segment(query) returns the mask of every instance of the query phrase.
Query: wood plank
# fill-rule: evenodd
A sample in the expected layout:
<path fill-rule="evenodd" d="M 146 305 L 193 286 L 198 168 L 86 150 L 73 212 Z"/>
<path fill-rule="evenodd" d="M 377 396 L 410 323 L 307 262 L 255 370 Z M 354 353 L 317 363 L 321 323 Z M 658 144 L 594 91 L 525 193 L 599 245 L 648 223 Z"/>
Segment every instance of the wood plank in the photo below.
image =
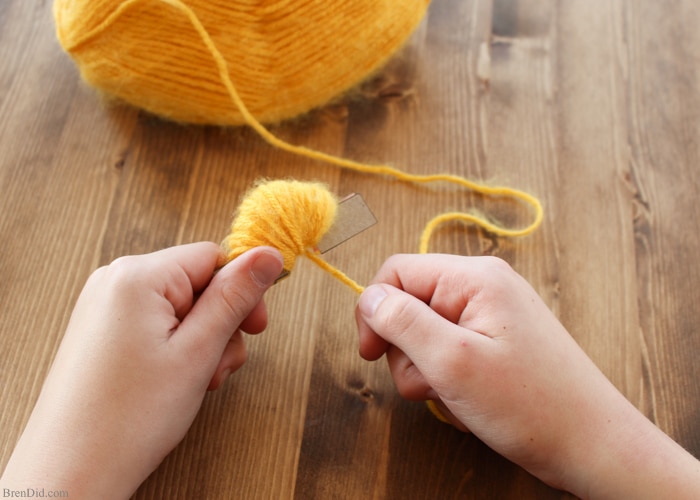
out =
<path fill-rule="evenodd" d="M 697 60 L 700 40 L 693 24 L 700 14 L 695 2 L 679 2 L 672 17 L 662 6 L 651 3 L 642 6 L 628 1 L 625 6 L 626 57 L 629 82 L 629 107 L 627 117 L 630 128 L 631 171 L 630 181 L 634 187 L 635 205 L 636 266 L 640 284 L 638 293 L 641 333 L 645 357 L 645 373 L 650 392 L 647 403 L 652 417 L 660 426 L 697 456 L 700 452 L 700 432 L 694 423 L 700 415 L 697 353 L 700 346 L 700 337 L 696 328 L 698 268 L 694 264 L 698 246 L 698 170 L 699 148 L 697 141 L 700 101 L 697 94 L 699 72 L 691 61 Z"/>
<path fill-rule="evenodd" d="M 412 173 L 448 172 L 533 192 L 543 200 L 546 216 L 544 227 L 530 237 L 508 241 L 455 223 L 438 229 L 430 250 L 469 255 L 493 254 L 505 258 L 531 282 L 590 356 L 634 404 L 696 456 L 700 455 L 700 379 L 697 292 L 698 217 L 699 93 L 700 9 L 692 0 L 664 4 L 653 0 L 582 1 L 441 0 L 432 3 L 427 17 L 403 51 L 388 66 L 346 98 L 299 119 L 271 128 L 283 140 L 365 162 L 391 164 Z M 0 1 L 0 276 L 0 463 L 4 466 L 31 410 L 82 285 L 91 271 L 119 256 L 194 241 L 223 239 L 240 196 L 260 177 L 320 180 L 340 195 L 360 191 L 379 219 L 379 224 L 324 256 L 359 283 L 367 283 L 385 259 L 396 252 L 416 252 L 423 224 L 439 211 L 477 209 L 508 225 L 525 225 L 531 215 L 526 207 L 506 200 L 491 200 L 447 186 L 419 186 L 348 171 L 275 150 L 249 129 L 183 126 L 162 121 L 129 108 L 107 106 L 79 80 L 78 72 L 55 41 L 50 2 Z M 171 498 L 559 498 L 569 496 L 549 488 L 475 439 L 435 420 L 421 403 L 404 402 L 397 394 L 384 362 L 368 363 L 358 357 L 354 313 L 356 294 L 302 259 L 289 277 L 266 296 L 271 322 L 264 335 L 248 338 L 249 362 L 217 392 L 208 395 L 190 433 L 134 496 L 140 499 Z"/>
<path fill-rule="evenodd" d="M 619 5 L 613 2 L 602 8 L 583 2 L 569 2 L 560 12 L 560 28 L 568 43 L 560 45 L 559 86 L 560 122 L 559 187 L 566 202 L 557 213 L 562 219 L 560 266 L 569 283 L 580 281 L 582 286 L 568 286 L 561 294 L 562 307 L 567 311 L 562 318 L 584 349 L 619 389 L 638 405 L 641 398 L 641 358 L 635 276 L 633 220 L 633 197 L 625 178 L 629 176 L 630 161 L 626 138 L 628 131 L 624 116 L 626 95 L 623 78 L 617 56 L 621 47 Z M 581 249 L 571 256 L 571 248 Z"/>

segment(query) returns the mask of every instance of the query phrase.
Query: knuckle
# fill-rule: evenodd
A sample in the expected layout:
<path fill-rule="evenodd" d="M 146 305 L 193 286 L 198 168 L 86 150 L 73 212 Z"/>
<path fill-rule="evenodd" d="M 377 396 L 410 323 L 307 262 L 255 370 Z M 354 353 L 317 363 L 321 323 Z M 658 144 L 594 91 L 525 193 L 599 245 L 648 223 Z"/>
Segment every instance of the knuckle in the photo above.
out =
<path fill-rule="evenodd" d="M 392 273 L 405 268 L 409 259 L 415 258 L 415 255 L 407 254 L 393 254 L 385 260 L 380 270 L 380 274 L 386 272 Z"/>
<path fill-rule="evenodd" d="M 137 285 L 145 278 L 145 274 L 141 268 L 138 257 L 130 256 L 127 256 L 118 258 L 108 265 L 102 268 L 101 277 L 109 282 L 111 286 L 118 290 L 131 287 Z"/>
<path fill-rule="evenodd" d="M 470 284 L 473 291 L 482 294 L 492 295 L 497 297 L 504 293 L 509 292 L 513 284 L 513 279 L 517 274 L 510 265 L 504 260 L 498 257 L 491 256 L 476 257 L 478 265 L 472 268 Z"/>
<path fill-rule="evenodd" d="M 514 271 L 510 264 L 503 259 L 499 257 L 495 256 L 486 256 L 484 258 L 486 262 L 486 267 L 496 272 L 507 273 L 509 274 L 514 272 Z"/>
<path fill-rule="evenodd" d="M 394 268 L 403 263 L 407 257 L 407 255 L 405 254 L 394 254 L 387 258 L 386 263 L 387 266 Z"/>

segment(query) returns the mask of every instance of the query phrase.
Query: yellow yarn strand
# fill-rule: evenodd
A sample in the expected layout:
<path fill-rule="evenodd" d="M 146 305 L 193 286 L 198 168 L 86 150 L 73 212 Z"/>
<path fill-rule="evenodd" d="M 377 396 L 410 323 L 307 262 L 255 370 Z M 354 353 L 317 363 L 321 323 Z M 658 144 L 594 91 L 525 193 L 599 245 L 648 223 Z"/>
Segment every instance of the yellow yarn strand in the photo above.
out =
<path fill-rule="evenodd" d="M 316 253 L 307 249 L 304 255 L 308 258 L 322 269 L 359 294 L 360 294 L 364 291 L 364 287 L 360 285 L 345 274 L 324 260 Z"/>
<path fill-rule="evenodd" d="M 445 222 L 459 220 L 472 223 L 499 236 L 514 237 L 530 235 L 539 227 L 543 219 L 543 209 L 540 201 L 529 193 L 509 187 L 497 186 L 492 187 L 471 181 L 461 176 L 449 174 L 435 174 L 423 175 L 407 173 L 388 165 L 370 165 L 332 155 L 302 146 L 294 145 L 280 139 L 273 134 L 252 115 L 240 97 L 230 77 L 227 62 L 217 48 L 206 30 L 194 13 L 179 0 L 168 0 L 168 2 L 181 7 L 211 53 L 217 66 L 222 80 L 233 102 L 248 125 L 252 128 L 269 144 L 280 149 L 297 155 L 324 162 L 355 171 L 377 175 L 385 175 L 403 181 L 421 184 L 441 181 L 461 186 L 474 192 L 493 197 L 507 197 L 519 200 L 534 208 L 535 218 L 529 225 L 521 229 L 504 228 L 472 214 L 452 212 L 439 215 L 428 223 L 421 239 L 421 253 L 426 253 L 428 241 L 436 226 Z"/>
<path fill-rule="evenodd" d="M 543 219 L 543 210 L 540 201 L 529 193 L 508 187 L 483 185 L 469 180 L 461 176 L 449 174 L 438 174 L 422 175 L 408 173 L 387 165 L 371 165 L 339 157 L 302 146 L 294 145 L 280 139 L 272 133 L 251 113 L 239 94 L 231 79 L 227 63 L 211 37 L 193 10 L 181 0 L 126 0 L 103 21 L 91 30 L 79 37 L 68 42 L 59 30 L 59 37 L 66 50 L 73 50 L 108 28 L 129 8 L 140 3 L 154 1 L 172 6 L 186 16 L 212 57 L 222 82 L 233 104 L 241 115 L 245 123 L 253 129 L 269 144 L 287 152 L 358 172 L 391 177 L 401 181 L 419 184 L 442 182 L 454 184 L 485 196 L 511 198 L 530 206 L 534 212 L 534 217 L 531 223 L 524 228 L 516 229 L 502 227 L 476 215 L 459 212 L 450 212 L 439 215 L 428 222 L 423 231 L 420 241 L 420 253 L 427 253 L 430 239 L 437 226 L 447 222 L 458 221 L 473 224 L 499 236 L 514 237 L 529 235 L 539 227 Z M 358 293 L 362 292 L 363 288 L 339 270 L 329 264 L 311 250 L 306 248 L 300 251 L 296 250 L 298 255 L 304 255 L 326 271 Z M 237 251 L 229 252 L 228 260 L 234 257 Z M 295 221 L 285 220 L 285 224 L 294 225 Z M 231 243 L 232 233 L 224 243 Z M 61 13 L 57 11 L 57 20 Z"/>
<path fill-rule="evenodd" d="M 523 201 L 534 209 L 535 217 L 532 223 L 521 229 L 503 228 L 475 215 L 461 212 L 450 212 L 439 215 L 428 222 L 421 236 L 419 249 L 420 253 L 427 253 L 430 239 L 437 226 L 450 221 L 461 221 L 474 224 L 496 235 L 508 237 L 526 236 L 534 232 L 540 225 L 543 219 L 543 209 L 540 201 L 529 193 L 512 188 L 499 186 L 492 187 L 476 183 L 460 176 L 445 174 L 420 175 L 407 173 L 386 165 L 370 165 L 339 157 L 304 147 L 290 144 L 274 135 L 251 114 L 240 97 L 230 78 L 227 62 L 216 47 L 208 33 L 194 13 L 178 0 L 170 0 L 181 5 L 196 30 L 211 53 L 219 70 L 220 76 L 234 103 L 248 125 L 252 128 L 267 142 L 273 146 L 291 153 L 356 171 L 377 175 L 385 175 L 404 181 L 416 183 L 429 183 L 442 181 L 458 185 L 478 193 L 494 197 L 508 197 Z M 360 294 L 365 289 L 337 269 L 313 253 L 307 252 L 305 255 L 330 274 Z"/>

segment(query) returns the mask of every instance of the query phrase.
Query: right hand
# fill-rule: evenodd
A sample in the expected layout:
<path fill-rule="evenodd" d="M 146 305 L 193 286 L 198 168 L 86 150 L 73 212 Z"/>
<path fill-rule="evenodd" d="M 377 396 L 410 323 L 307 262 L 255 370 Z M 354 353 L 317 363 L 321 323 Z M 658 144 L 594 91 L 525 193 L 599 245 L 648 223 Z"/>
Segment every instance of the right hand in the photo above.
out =
<path fill-rule="evenodd" d="M 391 374 L 401 395 L 410 400 L 434 400 L 444 416 L 460 429 L 468 429 L 493 449 L 553 486 L 582 494 L 597 467 L 613 461 L 606 474 L 615 474 L 615 445 L 634 448 L 637 442 L 659 431 L 621 395 L 594 364 L 545 305 L 532 287 L 505 262 L 494 257 L 463 257 L 447 255 L 397 255 L 385 263 L 360 298 L 356 315 L 360 339 L 360 355 L 366 359 L 375 360 L 386 354 Z"/>

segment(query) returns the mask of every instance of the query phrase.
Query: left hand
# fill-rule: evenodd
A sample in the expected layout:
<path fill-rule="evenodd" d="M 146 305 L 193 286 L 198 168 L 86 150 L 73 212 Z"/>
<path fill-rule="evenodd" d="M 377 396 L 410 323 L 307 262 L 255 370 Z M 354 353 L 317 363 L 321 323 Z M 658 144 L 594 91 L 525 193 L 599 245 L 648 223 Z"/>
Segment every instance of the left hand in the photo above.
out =
<path fill-rule="evenodd" d="M 66 490 L 74 498 L 128 498 L 184 436 L 198 412 L 207 389 L 215 389 L 247 359 L 241 331 L 259 334 L 267 325 L 267 315 L 262 296 L 282 270 L 282 257 L 274 248 L 255 248 L 231 262 L 212 278 L 221 251 L 214 243 L 197 243 L 168 249 L 146 255 L 121 258 L 93 273 L 80 296 L 61 345 L 30 420 L 3 476 L 3 484 L 19 489 L 44 483 L 47 488 Z"/>

